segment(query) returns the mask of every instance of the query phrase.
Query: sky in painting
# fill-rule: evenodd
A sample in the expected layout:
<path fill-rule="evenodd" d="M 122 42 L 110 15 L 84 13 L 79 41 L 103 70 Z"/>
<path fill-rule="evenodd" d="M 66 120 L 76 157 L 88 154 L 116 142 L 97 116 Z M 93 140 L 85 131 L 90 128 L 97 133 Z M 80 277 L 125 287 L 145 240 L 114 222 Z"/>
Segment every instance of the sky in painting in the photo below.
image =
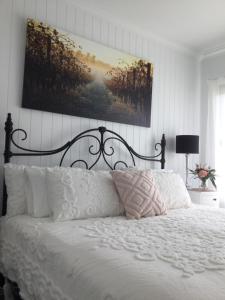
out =
<path fill-rule="evenodd" d="M 71 34 L 67 34 L 70 38 L 82 46 L 82 52 L 89 53 L 92 55 L 95 55 L 97 60 L 100 60 L 115 67 L 119 67 L 119 62 L 124 61 L 129 65 L 138 60 L 140 59 L 136 57 L 125 53 L 126 52 L 119 51 L 115 49 L 108 47 L 102 45 L 102 44 L 94 42 L 76 35 Z"/>

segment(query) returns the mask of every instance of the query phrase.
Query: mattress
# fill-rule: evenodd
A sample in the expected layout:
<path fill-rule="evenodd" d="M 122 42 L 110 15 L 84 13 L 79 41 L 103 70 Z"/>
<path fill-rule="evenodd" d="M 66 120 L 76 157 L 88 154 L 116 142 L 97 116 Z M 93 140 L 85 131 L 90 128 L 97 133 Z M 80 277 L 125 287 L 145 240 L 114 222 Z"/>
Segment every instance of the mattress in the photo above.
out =
<path fill-rule="evenodd" d="M 124 217 L 102 218 L 53 223 L 49 218 L 38 219 L 23 215 L 9 218 L 3 216 L 0 221 L 1 231 L 0 238 L 1 246 L 0 267 L 5 276 L 18 283 L 24 300 L 38 299 L 43 300 L 132 300 L 183 300 L 196 299 L 200 300 L 225 299 L 225 209 L 208 209 L 200 207 L 196 208 L 172 210 L 166 215 L 138 220 L 128 220 Z"/>

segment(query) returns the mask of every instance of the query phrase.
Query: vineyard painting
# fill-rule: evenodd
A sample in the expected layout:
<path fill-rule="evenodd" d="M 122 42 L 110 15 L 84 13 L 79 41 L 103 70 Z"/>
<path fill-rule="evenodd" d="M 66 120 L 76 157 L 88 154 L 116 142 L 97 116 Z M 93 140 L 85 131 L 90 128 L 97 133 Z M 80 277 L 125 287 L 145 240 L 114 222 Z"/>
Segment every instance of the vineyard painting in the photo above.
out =
<path fill-rule="evenodd" d="M 153 65 L 149 62 L 122 52 L 65 32 L 38 21 L 28 18 L 27 23 L 26 52 L 25 57 L 24 77 L 22 107 L 27 108 L 102 120 L 141 126 L 150 127 L 153 73 Z"/>

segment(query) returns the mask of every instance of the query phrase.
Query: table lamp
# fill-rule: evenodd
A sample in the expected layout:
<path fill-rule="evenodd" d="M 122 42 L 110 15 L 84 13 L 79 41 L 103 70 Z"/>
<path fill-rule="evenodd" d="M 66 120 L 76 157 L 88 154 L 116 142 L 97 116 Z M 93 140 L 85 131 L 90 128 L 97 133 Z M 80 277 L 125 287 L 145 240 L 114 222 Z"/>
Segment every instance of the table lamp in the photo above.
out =
<path fill-rule="evenodd" d="M 188 155 L 191 154 L 198 154 L 199 152 L 199 136 L 197 135 L 177 135 L 176 138 L 176 153 L 181 153 L 185 154 L 186 162 L 186 186 L 188 189 Z"/>

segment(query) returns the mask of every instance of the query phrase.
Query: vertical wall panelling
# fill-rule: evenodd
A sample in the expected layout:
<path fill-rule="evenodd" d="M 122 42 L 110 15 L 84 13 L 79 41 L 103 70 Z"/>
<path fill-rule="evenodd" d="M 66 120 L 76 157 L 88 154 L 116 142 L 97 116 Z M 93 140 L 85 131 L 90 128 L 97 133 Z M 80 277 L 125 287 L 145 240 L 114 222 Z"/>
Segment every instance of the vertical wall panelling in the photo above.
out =
<path fill-rule="evenodd" d="M 19 60 L 21 76 L 20 75 L 21 82 L 22 86 L 23 74 L 24 61 L 25 55 L 24 51 L 25 45 L 25 39 L 26 39 L 25 35 L 26 29 L 26 25 L 24 21 L 24 13 L 27 17 L 30 15 L 35 15 L 35 1 L 24 0 L 24 4 L 24 8 L 23 6 L 24 11 L 23 10 L 20 17 L 21 19 L 22 26 L 20 26 L 22 30 L 21 37 L 22 42 L 21 57 Z M 28 136 L 30 137 L 31 133 L 30 132 L 31 129 L 32 111 L 28 109 L 24 110 L 23 111 L 20 107 L 20 111 L 19 126 L 21 128 L 25 128 L 27 131 Z M 31 147 L 30 142 L 31 144 L 31 139 L 27 139 L 23 142 L 24 147 L 30 148 Z M 20 106 L 21 104 L 22 96 L 21 98 L 22 93 L 22 89 L 20 86 L 20 96 L 18 96 L 17 100 L 16 100 L 18 104 L 16 105 Z M 28 164 L 30 163 L 30 159 L 21 158 L 21 163 L 25 163 Z"/>
<path fill-rule="evenodd" d="M 1 43 L 0 52 L 0 71 L 0 87 L 0 123 L 1 121 L 0 128 L 0 153 L 3 154 L 4 145 L 4 121 L 6 113 L 8 110 L 8 103 L 9 81 L 10 75 L 9 70 L 10 72 L 9 64 L 10 66 L 11 50 L 10 52 L 12 41 L 11 33 L 12 31 L 12 17 L 13 1 L 9 0 L 8 2 L 5 1 L 1 3 L 0 16 L 0 33 L 1 39 L 4 39 L 4 43 Z M 0 158 L 0 192 L 2 196 L 2 189 L 3 167 L 2 169 L 3 161 L 3 155 L 1 155 Z M 2 24 L 7 24 L 7 26 L 3 26 Z"/>
<path fill-rule="evenodd" d="M 50 114 L 45 112 L 44 115 L 44 120 L 42 121 L 46 122 L 47 120 L 47 124 L 42 126 L 42 130 L 46 130 L 47 127 L 49 127 L 48 133 L 46 133 L 45 138 L 46 139 L 42 139 L 42 150 L 45 145 L 45 140 L 48 146 L 48 149 L 51 149 L 56 146 L 56 138 L 53 133 L 55 129 L 54 128 L 54 115 L 57 115 L 53 113 Z M 57 9 L 56 0 L 52 0 L 48 1 L 42 0 L 43 4 L 43 8 L 45 7 L 44 3 L 46 3 L 45 17 L 45 22 L 47 19 L 49 23 L 55 25 L 56 23 Z M 54 162 L 52 161 L 56 158 L 51 157 L 42 157 L 42 165 L 50 165 Z"/>
<path fill-rule="evenodd" d="M 50 114 L 47 112 L 41 112 L 41 118 L 40 131 L 40 149 L 42 150 L 51 148 L 52 141 L 51 138 L 51 130 L 47 130 L 45 129 L 49 127 L 52 128 L 52 113 Z M 53 11 L 54 14 L 54 2 L 52 1 L 43 0 L 39 1 L 36 0 L 36 18 L 45 22 L 47 22 L 48 18 L 52 11 Z M 50 163 L 50 160 L 49 157 L 40 157 L 41 165 L 47 165 L 47 167 Z"/>
<path fill-rule="evenodd" d="M 41 149 L 42 139 L 42 130 L 43 112 L 38 111 L 34 110 L 30 110 L 31 114 L 31 118 L 29 134 L 28 138 L 29 142 L 29 146 L 35 149 Z M 24 16 L 24 19 L 28 18 L 26 17 L 40 18 L 41 21 L 45 21 L 46 17 L 45 10 L 46 12 L 46 1 L 42 1 L 32 0 L 32 10 L 31 8 L 29 14 Z M 41 165 L 42 159 L 41 157 L 33 157 L 35 158 L 30 158 L 30 164 L 36 164 Z M 21 106 L 21 100 L 23 99 L 17 99 L 17 102 L 19 102 Z M 22 112 L 26 110 L 28 110 L 20 108 Z M 26 3 L 31 2 L 27 0 Z"/>
<path fill-rule="evenodd" d="M 2 42 L 0 49 L 0 165 L 0 194 L 2 190 L 4 137 L 4 120 L 7 112 L 12 112 L 14 126 L 26 129 L 29 138 L 23 142 L 23 146 L 41 149 L 55 148 L 70 139 L 82 130 L 86 130 L 93 127 L 104 126 L 116 131 L 132 145 L 136 151 L 146 155 L 151 154 L 154 149 L 154 143 L 160 139 L 163 132 L 166 134 L 168 142 L 167 155 L 167 167 L 184 174 L 184 161 L 183 156 L 175 154 L 175 134 L 199 134 L 199 108 L 197 96 L 197 58 L 158 40 L 140 35 L 109 20 L 104 19 L 104 16 L 95 15 L 88 10 L 80 7 L 70 0 L 1 0 L 0 5 L 0 38 Z M 23 77 L 26 21 L 26 17 L 33 17 L 69 32 L 80 35 L 103 44 L 129 53 L 148 60 L 154 64 L 154 76 L 152 100 L 151 128 L 146 128 L 97 120 L 76 117 L 21 108 Z M 27 158 L 14 159 L 15 162 L 42 165 L 56 165 L 61 157 L 57 154 L 55 157 Z M 71 149 L 67 155 L 67 163 L 71 162 L 83 154 L 91 159 L 87 149 L 87 144 L 81 142 L 75 149 Z M 113 146 L 119 150 L 117 155 L 110 157 L 111 163 L 117 159 L 125 159 L 126 155 L 116 141 L 108 143 L 108 147 Z M 138 166 L 145 167 L 149 165 L 145 162 L 138 162 Z M 96 150 L 97 143 L 89 138 L 88 144 L 94 144 Z M 22 139 L 22 134 L 17 136 Z"/>

